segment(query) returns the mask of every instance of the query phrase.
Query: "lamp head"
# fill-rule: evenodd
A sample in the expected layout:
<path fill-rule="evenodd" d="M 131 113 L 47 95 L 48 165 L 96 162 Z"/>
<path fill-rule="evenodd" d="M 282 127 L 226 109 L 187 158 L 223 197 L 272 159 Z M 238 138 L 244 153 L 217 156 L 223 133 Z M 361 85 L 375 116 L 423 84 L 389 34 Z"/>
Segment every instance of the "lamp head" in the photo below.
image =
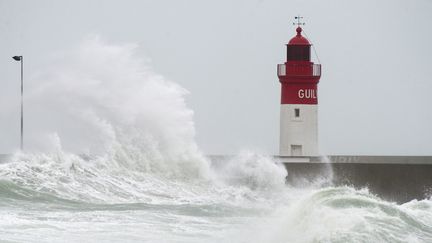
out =
<path fill-rule="evenodd" d="M 13 56 L 12 58 L 17 61 L 20 61 L 22 57 L 23 56 Z"/>

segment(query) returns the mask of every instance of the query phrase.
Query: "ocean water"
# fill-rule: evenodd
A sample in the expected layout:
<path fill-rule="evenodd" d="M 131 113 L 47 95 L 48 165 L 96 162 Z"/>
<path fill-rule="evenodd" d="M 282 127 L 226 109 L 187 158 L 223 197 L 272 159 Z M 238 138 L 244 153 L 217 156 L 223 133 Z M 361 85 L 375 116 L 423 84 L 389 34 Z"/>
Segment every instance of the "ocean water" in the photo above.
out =
<path fill-rule="evenodd" d="M 209 178 L 189 178 L 142 171 L 108 157 L 84 158 L 76 155 L 60 152 L 56 154 L 16 154 L 9 162 L 0 165 L 0 241 L 5 242 L 432 242 L 432 200 L 413 201 L 400 205 L 382 200 L 365 190 L 358 190 L 348 187 L 324 187 L 292 188 L 284 184 L 285 170 L 276 165 L 268 158 L 248 152 L 243 153 L 228 161 L 220 162 L 218 168 L 211 168 L 214 174 Z"/>
<path fill-rule="evenodd" d="M 196 144 L 193 111 L 188 108 L 185 100 L 186 90 L 152 70 L 150 61 L 136 55 L 136 45 L 126 44 L 119 45 L 109 44 L 97 37 L 89 37 L 73 49 L 53 54 L 53 62 L 31 76 L 26 101 L 32 123 L 27 126 L 26 151 L 15 153 L 0 165 L 0 242 L 267 242 L 432 242 L 432 201 L 427 199 L 400 204 L 386 201 L 368 192 L 367 188 L 359 190 L 349 187 L 334 187 L 323 181 L 298 187 L 291 187 L 284 182 L 288 172 L 269 157 L 246 151 L 220 161 L 212 161 L 205 156 Z"/>

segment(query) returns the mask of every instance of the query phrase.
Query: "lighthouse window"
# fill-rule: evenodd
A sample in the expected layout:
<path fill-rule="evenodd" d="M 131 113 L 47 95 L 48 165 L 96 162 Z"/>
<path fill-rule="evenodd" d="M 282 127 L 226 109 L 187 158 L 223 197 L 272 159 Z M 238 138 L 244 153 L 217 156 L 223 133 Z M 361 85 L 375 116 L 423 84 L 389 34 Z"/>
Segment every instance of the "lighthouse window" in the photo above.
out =
<path fill-rule="evenodd" d="M 295 108 L 294 111 L 296 119 L 298 117 L 300 117 L 300 109 L 299 108 Z"/>
<path fill-rule="evenodd" d="M 287 46 L 287 60 L 290 61 L 310 61 L 310 46 L 289 46 L 291 45 Z"/>

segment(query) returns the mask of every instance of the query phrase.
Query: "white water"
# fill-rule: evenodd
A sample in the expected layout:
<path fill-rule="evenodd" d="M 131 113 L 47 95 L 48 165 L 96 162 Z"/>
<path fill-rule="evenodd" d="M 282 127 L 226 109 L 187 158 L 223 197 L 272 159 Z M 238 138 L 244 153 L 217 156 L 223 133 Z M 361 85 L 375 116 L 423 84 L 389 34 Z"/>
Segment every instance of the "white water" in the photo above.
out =
<path fill-rule="evenodd" d="M 45 70 L 41 70 L 32 80 L 27 100 L 32 119 L 29 153 L 17 153 L 6 163 L 0 165 L 0 240 L 8 242 L 399 242 L 432 242 L 432 200 L 414 201 L 401 205 L 381 200 L 365 190 L 358 191 L 348 187 L 302 188 L 291 188 L 285 185 L 286 170 L 267 157 L 245 151 L 232 158 L 212 164 L 200 151 L 194 139 L 195 134 L 192 111 L 185 105 L 186 90 L 152 71 L 147 61 L 134 55 L 135 45 L 116 45 L 108 44 L 96 37 L 85 40 L 73 50 L 56 54 L 52 64 Z"/>

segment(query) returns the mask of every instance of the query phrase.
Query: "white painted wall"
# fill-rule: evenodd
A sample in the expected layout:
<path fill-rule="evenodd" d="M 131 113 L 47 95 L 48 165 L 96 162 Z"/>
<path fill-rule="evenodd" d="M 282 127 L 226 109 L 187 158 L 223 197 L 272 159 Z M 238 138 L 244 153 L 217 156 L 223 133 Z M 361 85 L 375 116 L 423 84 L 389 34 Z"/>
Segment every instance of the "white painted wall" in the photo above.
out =
<path fill-rule="evenodd" d="M 318 147 L 318 105 L 290 104 L 282 104 L 280 112 L 280 156 L 293 156 L 291 149 L 291 145 L 302 145 L 302 156 L 319 156 Z M 300 117 L 295 117 L 295 110 L 296 108 L 300 109 Z"/>

